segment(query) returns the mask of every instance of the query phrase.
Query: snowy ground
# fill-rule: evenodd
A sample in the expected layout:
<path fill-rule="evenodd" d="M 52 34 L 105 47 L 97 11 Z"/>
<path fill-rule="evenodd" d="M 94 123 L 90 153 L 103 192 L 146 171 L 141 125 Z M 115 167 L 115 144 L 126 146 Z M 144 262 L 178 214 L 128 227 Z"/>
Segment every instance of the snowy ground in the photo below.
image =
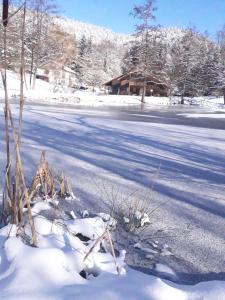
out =
<path fill-rule="evenodd" d="M 35 91 L 29 88 L 29 77 L 27 74 L 26 79 L 26 86 L 28 86 L 25 90 L 26 102 L 49 104 L 49 103 L 56 104 L 63 104 L 81 106 L 95 107 L 104 106 L 128 106 L 141 105 L 141 96 L 126 96 L 108 95 L 99 90 L 98 92 L 73 90 L 66 87 L 57 86 L 38 79 L 36 80 Z M 221 97 L 200 97 L 192 99 L 185 99 L 185 105 L 190 106 L 195 106 L 208 108 L 213 110 L 216 109 L 225 110 L 224 103 L 224 99 Z M 19 91 L 20 85 L 19 78 L 19 74 L 9 71 L 8 73 L 8 82 L 9 96 L 13 102 L 19 98 Z M 169 106 L 179 104 L 181 98 L 177 97 L 170 99 L 167 97 L 145 97 L 146 106 L 162 106 L 160 105 Z M 4 97 L 4 93 L 2 83 L 0 80 L 0 102 Z"/>
<path fill-rule="evenodd" d="M 183 286 L 135 271 L 127 267 L 124 262 L 125 251 L 120 251 L 115 261 L 106 246 L 106 241 L 96 244 L 97 236 L 102 236 L 107 228 L 115 221 L 112 219 L 99 216 L 66 220 L 59 220 L 52 222 L 41 216 L 39 212 L 52 210 L 50 203 L 39 202 L 32 208 L 36 231 L 38 235 L 38 248 L 33 248 L 17 237 L 18 232 L 16 227 L 9 225 L 0 230 L 0 284 L 1 300 L 34 300 L 38 299 L 47 300 L 53 299 L 55 300 L 84 299 L 103 300 L 107 299 L 112 300 L 197 300 L 201 299 L 208 300 L 225 299 L 224 282 L 215 281 L 203 283 L 193 286 Z M 157 268 L 162 272 L 168 271 L 168 267 L 158 264 Z M 78 233 L 90 239 L 86 242 L 79 240 Z M 30 236 L 29 227 L 26 227 L 26 240 Z M 93 251 L 89 254 L 91 247 Z"/>
<path fill-rule="evenodd" d="M 81 106 L 85 105 L 90 107 L 97 106 L 110 105 L 114 106 L 127 105 L 140 105 L 140 97 L 134 96 L 115 96 L 105 95 L 104 91 L 93 92 L 91 91 L 76 91 L 67 87 L 57 86 L 38 79 L 37 78 L 36 83 L 35 91 L 29 88 L 25 90 L 26 102 L 46 103 L 61 103 L 71 105 Z M 19 91 L 20 85 L 19 78 L 19 74 L 10 71 L 6 74 L 8 74 L 8 81 L 9 97 L 13 100 L 19 98 Z M 162 98 L 154 97 L 147 97 L 145 102 L 155 105 L 168 105 L 170 102 L 167 97 Z M 0 80 L 0 99 L 4 99 L 4 93 L 3 86 Z M 29 82 L 29 77 L 27 74 L 26 78 L 26 82 Z"/>
<path fill-rule="evenodd" d="M 126 261 L 132 267 L 147 273 L 163 276 L 177 282 L 192 284 L 202 281 L 215 280 L 225 280 L 225 244 L 224 239 L 225 217 L 225 133 L 224 107 L 221 99 L 210 99 L 198 101 L 190 107 L 160 106 L 138 108 L 139 97 L 133 102 L 134 97 L 104 96 L 82 92 L 75 96 L 46 92 L 49 85 L 38 81 L 38 85 L 43 85 L 42 92 L 27 92 L 28 103 L 25 107 L 22 153 L 28 182 L 34 173 L 42 150 L 46 150 L 48 160 L 56 170 L 64 170 L 72 180 L 75 193 L 81 200 L 81 206 L 97 212 L 107 210 L 112 196 L 116 194 L 119 202 L 132 192 L 140 199 L 146 199 L 150 208 L 161 207 L 151 215 L 152 224 L 144 235 L 127 241 L 127 237 L 122 237 L 118 244 L 126 248 L 127 252 Z M 71 279 L 67 273 L 63 278 L 54 277 L 47 290 L 45 280 L 48 275 L 47 270 L 52 268 L 52 260 L 45 260 L 46 268 L 38 268 L 39 285 L 35 286 L 35 291 L 26 290 L 23 283 L 25 277 L 37 281 L 33 273 L 37 274 L 37 265 L 27 262 L 31 267 L 23 271 L 19 268 L 20 250 L 25 246 L 18 245 L 19 250 L 8 256 L 3 250 L 0 260 L 0 281 L 1 299 L 71 299 L 83 292 L 79 299 L 87 298 L 90 294 L 93 299 L 137 299 L 172 300 L 225 299 L 224 282 L 215 281 L 190 287 L 178 285 L 127 268 L 127 275 L 119 279 L 111 271 L 88 283 L 77 276 Z M 4 148 L 3 119 L 3 104 L 0 104 L 0 148 L 2 153 Z M 10 80 L 12 101 L 16 101 L 18 79 Z M 78 108 L 56 105 L 62 102 L 69 104 L 80 103 Z M 3 248 L 4 236 L 8 234 L 3 230 L 0 234 L 0 242 Z M 27 259 L 33 257 L 33 249 L 23 249 L 28 254 Z M 56 267 L 60 269 L 65 268 L 64 257 Z M 19 297 L 12 289 L 21 284 Z M 13 104 L 13 115 L 18 116 L 18 106 Z M 37 102 L 47 103 L 49 97 L 53 105 L 37 105 Z M 0 156 L 1 171 L 4 167 L 4 156 Z M 106 108 L 83 108 L 83 106 L 102 106 Z M 168 104 L 168 99 L 160 99 L 161 104 Z M 129 107 L 117 107 L 120 101 L 123 106 L 131 103 Z M 9 239 L 9 254 L 13 247 Z M 0 179 L 1 191 L 3 184 L 3 175 Z M 114 100 L 115 108 L 108 108 Z M 42 255 L 36 249 L 37 258 Z M 60 257 L 66 255 L 64 250 Z"/>
<path fill-rule="evenodd" d="M 179 109 L 175 111 L 166 109 L 141 111 L 131 110 L 89 110 L 58 107 L 26 105 L 25 110 L 23 145 L 23 160 L 26 167 L 27 179 L 34 172 L 39 159 L 41 150 L 46 150 L 48 159 L 56 170 L 63 170 L 72 178 L 75 191 L 82 201 L 83 207 L 93 207 L 96 212 L 107 208 L 108 200 L 113 190 L 126 195 L 136 190 L 139 198 L 146 198 L 151 208 L 165 202 L 151 217 L 153 222 L 148 231 L 154 241 L 159 240 L 160 247 L 150 253 L 134 247 L 135 243 L 139 242 L 145 250 L 145 241 L 136 241 L 132 244 L 127 245 L 128 251 L 127 261 L 130 265 L 138 267 L 149 274 L 157 263 L 162 263 L 171 267 L 176 273 L 178 281 L 192 283 L 204 280 L 219 279 L 224 279 L 225 264 L 224 259 L 225 245 L 224 241 L 225 215 L 224 193 L 225 181 L 225 137 L 224 133 L 225 123 L 223 119 L 213 119 L 207 118 L 193 118 L 182 116 L 191 113 L 195 115 L 196 111 Z M 0 147 L 4 147 L 4 138 L 2 128 Z M 165 255 L 166 244 L 173 255 Z M 18 111 L 14 104 L 13 108 L 15 116 Z M 3 159 L 1 155 L 1 168 L 3 168 Z M 3 120 L 3 113 L 1 108 L 1 120 Z M 197 110 L 197 114 L 206 112 Z"/>

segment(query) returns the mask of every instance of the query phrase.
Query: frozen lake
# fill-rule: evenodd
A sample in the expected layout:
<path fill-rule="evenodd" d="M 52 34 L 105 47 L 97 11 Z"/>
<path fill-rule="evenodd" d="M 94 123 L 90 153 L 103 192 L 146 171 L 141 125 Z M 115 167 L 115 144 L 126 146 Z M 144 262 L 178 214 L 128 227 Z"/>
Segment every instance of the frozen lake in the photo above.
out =
<path fill-rule="evenodd" d="M 163 230 L 161 241 L 169 246 L 173 255 L 169 256 L 161 256 L 159 252 L 152 260 L 143 260 L 143 270 L 148 272 L 154 263 L 162 262 L 172 267 L 180 278 L 185 281 L 194 281 L 225 278 L 225 243 L 224 239 L 225 215 L 225 112 L 211 112 L 197 108 L 179 107 L 140 108 L 135 107 L 131 108 L 84 108 L 32 105 L 25 105 L 23 140 L 22 148 L 23 160 L 28 180 L 30 179 L 39 160 L 41 151 L 46 150 L 48 160 L 55 170 L 63 170 L 72 180 L 75 193 L 79 196 L 84 207 L 92 207 L 97 211 L 107 208 L 106 194 L 113 190 L 126 195 L 135 190 L 140 198 L 148 195 L 149 206 L 153 208 L 160 204 L 165 202 L 152 216 L 152 224 L 149 230 L 153 233 Z M 3 105 L 1 105 L 1 138 L 0 145 L 2 153 L 4 148 L 3 115 Z M 4 156 L 0 157 L 2 171 L 4 167 Z M 17 106 L 13 105 L 14 116 L 18 114 Z M 130 259 L 130 263 L 135 266 L 135 260 Z"/>

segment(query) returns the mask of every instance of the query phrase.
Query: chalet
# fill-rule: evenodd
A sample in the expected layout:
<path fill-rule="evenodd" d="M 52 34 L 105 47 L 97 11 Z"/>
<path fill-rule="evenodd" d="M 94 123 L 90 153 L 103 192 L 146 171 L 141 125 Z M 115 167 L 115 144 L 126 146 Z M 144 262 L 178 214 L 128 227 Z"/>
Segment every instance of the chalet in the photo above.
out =
<path fill-rule="evenodd" d="M 149 75 L 145 78 L 141 72 L 135 71 L 133 72 L 129 72 L 122 75 L 109 81 L 104 84 L 110 94 L 117 95 L 141 95 L 142 93 L 145 82 L 146 82 L 146 96 L 168 96 L 168 86 L 164 83 L 163 83 L 158 79 L 153 76 Z"/>

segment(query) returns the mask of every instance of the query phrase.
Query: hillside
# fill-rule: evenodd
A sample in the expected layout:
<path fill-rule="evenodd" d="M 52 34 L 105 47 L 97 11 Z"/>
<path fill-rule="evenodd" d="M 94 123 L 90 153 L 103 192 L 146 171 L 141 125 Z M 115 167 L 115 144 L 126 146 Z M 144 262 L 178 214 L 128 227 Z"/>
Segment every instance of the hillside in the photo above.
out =
<path fill-rule="evenodd" d="M 62 31 L 74 37 L 76 45 L 76 56 L 72 66 L 73 69 L 77 71 L 77 79 L 80 85 L 95 86 L 100 86 L 105 82 L 119 75 L 124 72 L 127 65 L 124 60 L 124 58 L 133 44 L 134 40 L 134 36 L 113 32 L 112 30 L 102 27 L 66 18 L 61 17 L 54 20 L 54 24 L 60 27 Z M 164 47 L 169 48 L 180 40 L 183 35 L 184 30 L 177 28 L 161 28 L 159 32 L 152 31 L 152 36 L 160 34 L 160 42 Z"/>
<path fill-rule="evenodd" d="M 91 24 L 85 23 L 77 20 L 73 20 L 68 18 L 62 17 L 63 18 L 58 18 L 55 20 L 56 24 L 61 26 L 64 31 L 70 34 L 75 36 L 77 40 L 81 39 L 83 35 L 85 35 L 87 39 L 92 39 L 93 43 L 98 44 L 99 44 L 103 41 L 107 40 L 119 45 L 124 44 L 130 41 L 131 39 L 131 35 L 127 35 L 114 32 L 110 29 Z"/>
<path fill-rule="evenodd" d="M 59 18 L 55 19 L 55 23 L 61 27 L 64 31 L 70 34 L 75 36 L 78 41 L 84 36 L 88 39 L 92 39 L 93 43 L 99 44 L 103 41 L 110 41 L 118 45 L 129 44 L 133 39 L 132 33 L 130 34 L 125 34 L 117 33 L 107 28 L 95 25 L 64 17 Z M 175 27 L 173 28 L 161 28 L 162 37 L 168 44 L 182 37 L 183 35 L 183 29 Z"/>

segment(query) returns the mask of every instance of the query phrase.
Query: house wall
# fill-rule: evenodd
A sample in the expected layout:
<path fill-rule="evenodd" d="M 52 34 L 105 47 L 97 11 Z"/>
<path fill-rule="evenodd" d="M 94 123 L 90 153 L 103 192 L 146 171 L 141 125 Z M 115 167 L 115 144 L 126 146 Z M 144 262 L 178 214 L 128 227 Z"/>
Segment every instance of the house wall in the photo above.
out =
<path fill-rule="evenodd" d="M 116 94 L 127 95 L 139 95 L 142 93 L 144 84 L 144 77 L 139 74 L 129 74 L 121 77 L 117 78 L 106 84 L 106 86 L 110 88 L 111 90 L 111 94 L 118 95 Z M 151 76 L 147 76 L 147 81 L 146 96 L 168 96 L 168 88 L 155 78 Z"/>
<path fill-rule="evenodd" d="M 143 88 L 143 84 L 141 85 L 130 85 L 130 88 L 128 83 L 124 85 L 122 85 L 118 84 L 113 86 L 112 87 L 111 93 L 115 95 L 117 94 L 124 95 L 141 95 L 142 93 Z M 168 94 L 167 89 L 166 89 L 162 87 L 162 88 L 158 85 L 154 85 L 150 84 L 152 85 L 147 86 L 146 91 L 146 96 L 168 96 Z M 153 90 L 153 92 L 150 91 Z"/>
<path fill-rule="evenodd" d="M 55 71 L 50 71 L 49 76 L 49 82 L 51 83 L 63 85 L 70 87 L 74 87 L 76 84 L 76 79 L 74 74 L 63 70 L 53 70 Z"/>

